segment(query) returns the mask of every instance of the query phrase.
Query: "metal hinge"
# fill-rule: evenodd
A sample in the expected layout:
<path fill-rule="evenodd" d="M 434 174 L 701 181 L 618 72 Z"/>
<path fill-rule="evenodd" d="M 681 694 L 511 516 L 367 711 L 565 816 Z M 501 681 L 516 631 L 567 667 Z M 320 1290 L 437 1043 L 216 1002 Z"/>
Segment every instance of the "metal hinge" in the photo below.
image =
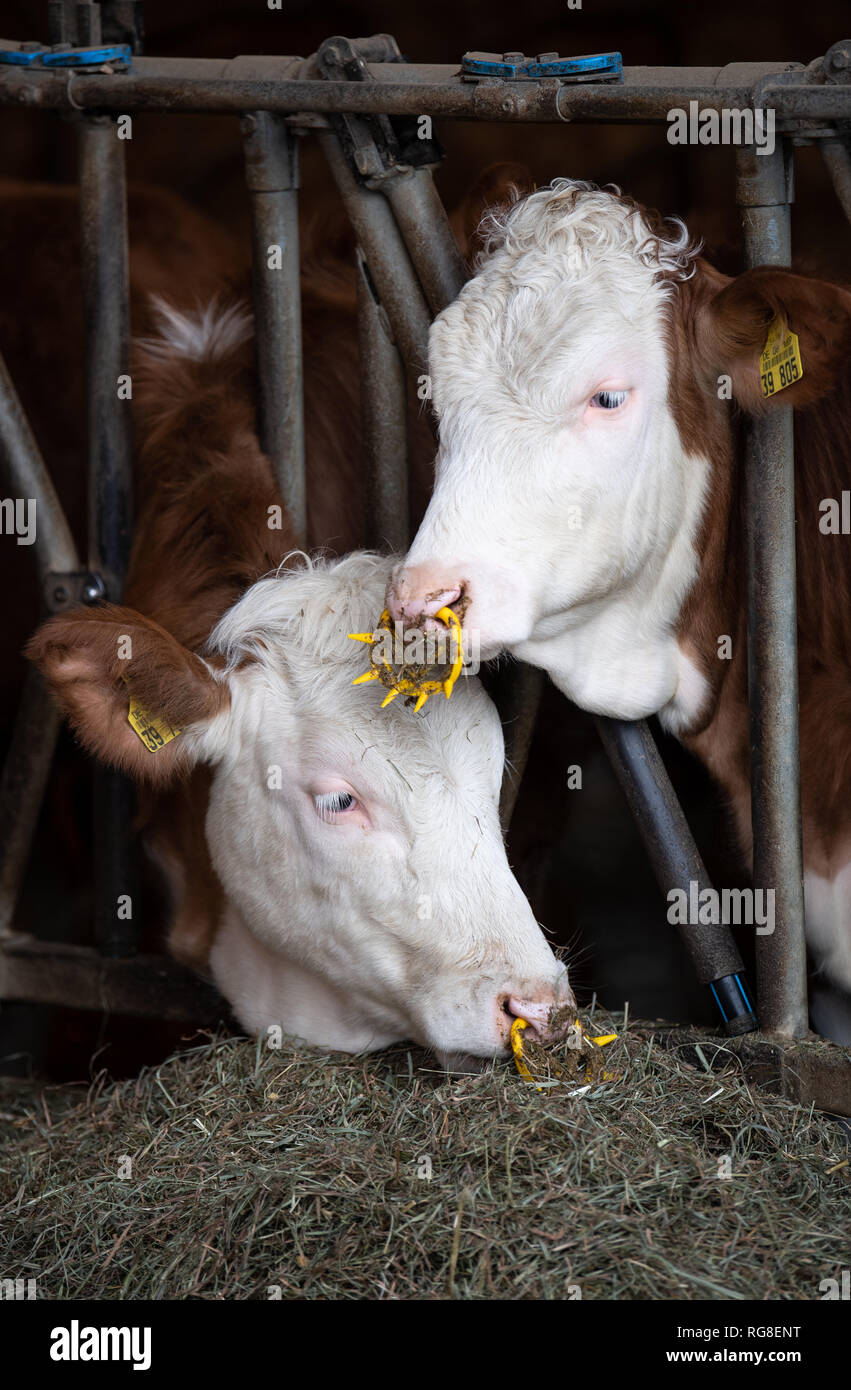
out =
<path fill-rule="evenodd" d="M 84 570 L 64 572 L 50 571 L 46 575 L 43 582 L 43 593 L 47 610 L 52 613 L 62 613 L 80 604 L 91 606 L 106 599 L 107 593 L 105 584 L 101 576 L 95 572 Z"/>
<path fill-rule="evenodd" d="M 328 112 L 329 118 L 340 139 L 345 153 L 359 179 L 373 186 L 392 176 L 417 168 L 432 167 L 443 159 L 443 149 L 434 137 L 421 138 L 418 116 L 337 114 Z M 317 66 L 324 79 L 340 81 L 371 81 L 366 60 L 356 44 L 348 38 L 337 36 L 325 41 L 317 51 Z M 407 61 L 390 35 L 379 35 L 376 39 L 363 41 L 369 60 L 385 63 L 403 63 Z"/>

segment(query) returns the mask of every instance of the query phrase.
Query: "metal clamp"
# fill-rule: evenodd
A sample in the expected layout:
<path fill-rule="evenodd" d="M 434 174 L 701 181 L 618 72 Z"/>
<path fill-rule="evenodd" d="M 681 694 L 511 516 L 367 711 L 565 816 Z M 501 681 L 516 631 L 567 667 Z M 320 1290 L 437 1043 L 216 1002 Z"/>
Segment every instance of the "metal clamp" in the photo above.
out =
<path fill-rule="evenodd" d="M 43 593 L 47 610 L 52 613 L 62 613 L 79 604 L 91 606 L 106 599 L 107 595 L 106 585 L 98 573 L 86 570 L 75 571 L 49 571 L 44 578 Z"/>
<path fill-rule="evenodd" d="M 361 115 L 346 113 L 335 115 L 329 114 L 331 123 L 339 137 L 345 153 L 359 180 L 374 188 L 387 178 L 409 173 L 412 169 L 432 167 L 444 159 L 443 149 L 433 137 L 420 138 L 418 117 L 414 116 Z M 346 37 L 337 36 L 325 41 L 317 51 L 316 63 L 322 77 L 335 81 L 372 81 L 366 59 L 388 63 L 406 63 L 392 36 L 382 35 L 359 46 Z"/>
<path fill-rule="evenodd" d="M 116 44 L 74 48 L 67 44 L 46 47 L 36 42 L 28 42 L 14 48 L 0 50 L 0 64 L 26 66 L 30 68 L 71 68 L 78 71 L 97 71 L 105 68 L 112 72 L 128 72 L 132 70 L 133 64 L 131 47 L 126 44 Z"/>
<path fill-rule="evenodd" d="M 473 51 L 463 54 L 461 68 L 462 77 L 467 80 L 497 79 L 503 81 L 528 81 L 555 78 L 562 82 L 586 82 L 619 81 L 623 79 L 622 54 L 616 52 L 565 58 L 554 52 L 541 53 L 534 58 L 527 58 L 522 52 L 511 51 L 501 54 Z"/>

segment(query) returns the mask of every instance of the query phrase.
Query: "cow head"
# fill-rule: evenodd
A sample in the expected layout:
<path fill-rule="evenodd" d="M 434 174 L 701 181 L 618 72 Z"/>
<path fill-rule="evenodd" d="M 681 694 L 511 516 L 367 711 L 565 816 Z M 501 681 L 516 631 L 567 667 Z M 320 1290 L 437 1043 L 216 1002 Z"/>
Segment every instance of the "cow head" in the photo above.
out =
<path fill-rule="evenodd" d="M 513 1016 L 523 1015 L 546 1036 L 552 1007 L 572 1001 L 566 974 L 542 934 L 507 862 L 497 812 L 503 761 L 503 739 L 497 713 L 476 679 L 459 682 L 451 702 L 432 700 L 420 715 L 399 701 L 381 710 L 379 688 L 351 686 L 364 664 L 364 649 L 347 640 L 347 632 L 371 629 L 382 606 L 391 561 L 357 553 L 334 564 L 315 563 L 260 581 L 225 615 L 211 635 L 204 659 L 186 650 L 160 626 L 130 609 L 106 606 L 50 619 L 28 648 L 90 752 L 139 778 L 162 785 L 200 762 L 214 770 L 206 826 L 207 843 L 228 904 L 210 954 L 213 976 L 245 1028 L 260 1032 L 275 1024 L 316 1044 L 358 1051 L 409 1038 L 433 1048 L 444 1060 L 462 1054 L 485 1057 L 504 1053 Z M 142 707 L 182 731 L 152 753 L 128 723 L 129 691 Z"/>
<path fill-rule="evenodd" d="M 663 226 L 619 193 L 561 179 L 491 219 L 485 257 L 475 276 L 431 327 L 430 374 L 440 433 L 434 492 L 420 530 L 387 591 L 391 615 L 408 623 L 427 620 L 443 603 L 463 604 L 466 626 L 478 630 L 483 658 L 504 650 L 547 670 L 564 693 L 589 710 L 632 719 L 663 710 L 674 728 L 694 715 L 704 696 L 706 681 L 677 641 L 677 621 L 700 568 L 701 520 L 719 462 L 733 457 L 735 409 L 762 410 L 758 362 L 772 318 L 779 313 L 800 337 L 806 374 L 779 397 L 796 406 L 827 390 L 849 338 L 849 295 L 784 271 L 756 270 L 729 281 L 699 259 L 681 223 Z"/>

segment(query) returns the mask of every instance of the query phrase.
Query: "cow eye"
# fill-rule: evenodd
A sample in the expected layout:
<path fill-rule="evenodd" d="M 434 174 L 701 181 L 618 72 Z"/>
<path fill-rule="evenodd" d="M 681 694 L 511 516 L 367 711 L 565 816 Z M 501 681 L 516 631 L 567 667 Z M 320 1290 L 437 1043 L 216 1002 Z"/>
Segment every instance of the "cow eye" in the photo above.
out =
<path fill-rule="evenodd" d="M 591 405 L 600 408 L 607 410 L 614 410 L 620 407 L 627 400 L 628 391 L 602 390 L 594 395 L 591 399 Z"/>
<path fill-rule="evenodd" d="M 314 799 L 315 808 L 320 818 L 326 821 L 332 821 L 337 815 L 351 811 L 357 804 L 356 799 L 351 793 L 340 791 L 316 795 Z"/>

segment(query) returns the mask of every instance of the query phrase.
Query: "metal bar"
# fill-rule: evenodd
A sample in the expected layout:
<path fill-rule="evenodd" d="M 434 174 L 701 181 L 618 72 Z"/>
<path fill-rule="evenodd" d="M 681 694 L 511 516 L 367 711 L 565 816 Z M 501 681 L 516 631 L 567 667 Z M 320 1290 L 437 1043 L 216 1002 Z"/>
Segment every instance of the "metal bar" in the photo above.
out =
<path fill-rule="evenodd" d="M 109 600 L 119 601 L 130 553 L 132 497 L 131 407 L 125 391 L 129 375 L 129 293 L 124 142 L 118 139 L 115 121 L 110 117 L 91 117 L 80 122 L 80 158 L 81 255 L 85 312 L 90 484 L 89 507 L 89 568 L 102 575 Z M 119 394 L 119 377 L 125 377 L 124 395 Z"/>
<path fill-rule="evenodd" d="M 430 169 L 422 168 L 408 173 L 392 174 L 381 182 L 380 186 L 392 208 L 398 226 L 418 275 L 431 311 L 435 315 L 455 299 L 469 277 L 469 272 L 448 219 Z"/>
<path fill-rule="evenodd" d="M 745 468 L 747 553 L 748 637 L 754 887 L 774 890 L 775 932 L 757 937 L 757 985 L 762 1028 L 797 1038 L 807 1033 L 807 996 L 800 808 L 793 414 L 791 407 L 777 403 L 763 416 L 748 421 Z M 790 264 L 791 149 L 781 140 L 773 155 L 758 157 L 752 149 L 737 153 L 737 199 L 742 213 L 746 266 Z"/>
<path fill-rule="evenodd" d="M 634 816 L 656 877 L 664 894 L 675 888 L 691 893 L 691 885 L 696 883 L 698 892 L 711 884 L 649 727 L 644 720 L 629 722 L 597 716 L 595 722 L 602 741 Z M 691 958 L 700 982 L 708 985 L 722 978 L 740 974 L 744 967 L 730 930 L 722 925 L 709 927 L 682 922 L 677 928 Z"/>
<path fill-rule="evenodd" d="M 836 1116 L 851 1116 L 851 1072 L 848 1050 L 820 1036 L 800 1040 L 754 1035 L 733 1039 L 720 1046 L 705 1029 L 687 1025 L 649 1030 L 655 1044 L 669 1049 L 682 1061 L 700 1070 L 724 1071 L 729 1066 L 731 1057 L 736 1057 L 743 1073 L 749 1083 L 783 1096 L 792 1103 L 807 1108 L 812 1106 Z"/>
<path fill-rule="evenodd" d="M 60 719 L 41 676 L 32 668 L 25 681 L 0 785 L 0 936 L 10 931 L 55 748 Z M 41 582 L 52 571 L 74 571 L 80 567 L 76 547 L 54 487 L 5 364 L 0 355 L 0 456 L 12 493 L 35 503 L 34 557 Z"/>
<path fill-rule="evenodd" d="M 27 935 L 17 934 L 0 939 L 0 999 L 32 1001 L 107 1013 L 181 1021 L 211 1026 L 228 1017 L 230 1008 L 207 980 L 165 956 L 137 955 L 127 961 L 107 957 L 89 947 L 72 944 L 41 941 Z"/>
<path fill-rule="evenodd" d="M 4 361 L 0 355 L 0 458 L 13 492 L 22 498 L 34 501 L 36 521 L 34 548 L 36 562 L 41 580 L 50 571 L 72 571 L 79 567 L 77 550 L 57 494 Z"/>
<path fill-rule="evenodd" d="M 252 278 L 256 333 L 259 434 L 263 449 L 270 456 L 287 511 L 298 539 L 304 544 L 307 527 L 298 211 L 298 137 L 292 134 L 279 116 L 259 111 L 244 115 L 242 125 L 246 172 L 252 211 Z"/>
<path fill-rule="evenodd" d="M 427 371 L 430 315 L 420 286 L 413 271 L 408 253 L 388 203 L 382 195 L 358 183 L 346 159 L 336 133 L 322 132 L 318 138 L 353 228 L 357 242 L 364 254 L 381 303 L 386 311 L 397 343 L 408 367 L 415 375 Z"/>
<path fill-rule="evenodd" d="M 59 732 L 60 718 L 47 686 L 38 672 L 32 667 L 27 673 L 0 782 L 0 907 L 0 939 L 11 931 L 21 884 L 28 860 Z"/>
<path fill-rule="evenodd" d="M 372 543 L 398 553 L 406 551 L 410 540 L 407 432 L 407 382 L 404 364 L 393 339 L 389 321 L 381 305 L 363 255 L 359 249 L 357 259 L 358 352 L 360 389 L 362 449 L 369 492 L 368 513 L 373 525 Z"/>
<path fill-rule="evenodd" d="M 691 100 L 710 110 L 770 106 L 779 118 L 827 121 L 847 119 L 851 113 L 851 89 L 840 84 L 818 85 L 814 74 L 791 63 L 755 63 L 702 67 L 626 67 L 621 83 L 560 84 L 557 80 L 468 82 L 460 78 L 457 65 L 368 64 L 369 80 L 355 83 L 302 78 L 312 70 L 313 59 L 251 55 L 229 60 L 135 58 L 133 72 L 118 74 L 95 73 L 74 77 L 72 91 L 67 73 L 11 67 L 0 73 L 0 105 L 128 111 L 153 110 L 241 113 L 245 111 L 386 113 L 501 121 L 557 121 L 665 122 L 672 106 L 687 107 Z M 15 42 L 0 40 L 3 47 L 16 47 Z"/>
<path fill-rule="evenodd" d="M 847 219 L 851 222 L 851 151 L 845 141 L 838 139 L 820 141 L 819 145 L 826 166 L 830 175 L 833 186 Z"/>
<path fill-rule="evenodd" d="M 129 381 L 129 290 L 124 149 L 112 117 L 97 116 L 80 121 L 80 153 L 81 256 L 85 314 L 89 457 L 89 568 L 103 577 L 107 598 L 114 602 L 120 599 L 130 551 L 132 495 L 131 420 L 126 390 L 120 393 L 120 377 Z M 131 831 L 134 797 L 131 781 L 113 770 L 97 765 L 93 768 L 95 896 L 95 937 L 103 953 L 118 956 L 135 953 L 139 938 L 139 909 Z"/>

